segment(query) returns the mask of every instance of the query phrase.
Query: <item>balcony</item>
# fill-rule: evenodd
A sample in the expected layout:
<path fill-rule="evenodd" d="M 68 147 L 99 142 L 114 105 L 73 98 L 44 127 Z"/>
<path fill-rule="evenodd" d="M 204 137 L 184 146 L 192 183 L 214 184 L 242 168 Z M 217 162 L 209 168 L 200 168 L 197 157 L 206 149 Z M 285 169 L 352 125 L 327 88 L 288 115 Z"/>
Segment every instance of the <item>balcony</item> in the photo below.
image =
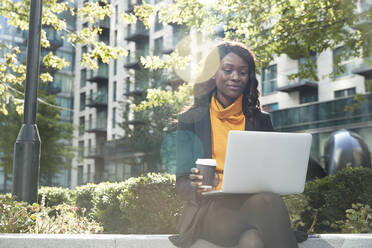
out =
<path fill-rule="evenodd" d="M 98 119 L 89 121 L 89 120 L 85 123 L 86 131 L 86 132 L 91 133 L 106 133 L 107 129 L 107 122 L 106 118 L 101 118 L 103 119 Z"/>
<path fill-rule="evenodd" d="M 95 25 L 98 26 L 103 29 L 109 29 L 110 27 L 110 19 L 107 17 L 106 16 L 103 20 L 99 20 L 95 22 Z"/>
<path fill-rule="evenodd" d="M 347 97 L 334 100 L 331 101 L 319 102 L 299 107 L 277 110 L 270 112 L 274 126 L 276 131 L 292 132 L 315 129 L 334 127 L 344 127 L 345 125 L 372 121 L 372 95 L 369 94 L 364 95 L 364 99 L 358 108 L 353 112 L 345 111 L 345 107 L 354 103 L 353 97 Z"/>
<path fill-rule="evenodd" d="M 106 93 L 102 93 L 98 92 L 94 94 L 93 95 L 93 96 L 88 98 L 87 101 L 86 106 L 91 107 L 99 108 L 103 108 L 107 107 L 108 97 Z"/>
<path fill-rule="evenodd" d="M 50 43 L 50 47 L 47 49 L 55 50 L 60 47 L 63 46 L 63 40 L 61 36 L 57 31 L 52 28 L 47 28 L 45 29 L 47 38 Z"/>
<path fill-rule="evenodd" d="M 126 13 L 130 13 L 133 12 L 135 4 L 136 5 L 140 5 L 144 2 L 149 3 L 151 2 L 148 0 L 141 0 L 133 1 L 130 0 L 126 3 L 128 4 L 125 10 Z"/>
<path fill-rule="evenodd" d="M 89 72 L 87 76 L 87 81 L 99 83 L 107 83 L 108 81 L 108 64 L 100 63 L 98 69 L 94 70 L 90 70 L 90 74 Z"/>
<path fill-rule="evenodd" d="M 104 147 L 102 146 L 96 146 L 94 147 L 85 147 L 84 150 L 84 158 L 96 159 L 103 158 L 104 156 Z"/>
<path fill-rule="evenodd" d="M 45 90 L 47 94 L 50 94 L 55 95 L 61 92 L 61 88 L 60 87 L 56 87 L 52 84 L 50 83 L 47 85 L 41 85 L 39 89 L 41 90 Z"/>
<path fill-rule="evenodd" d="M 131 53 L 126 57 L 126 63 L 125 61 L 124 67 L 128 69 L 139 69 L 139 56 L 138 58 L 135 54 Z"/>
<path fill-rule="evenodd" d="M 353 74 L 357 74 L 365 77 L 367 80 L 372 79 L 372 69 L 371 62 L 366 62 L 362 61 L 364 62 L 357 63 L 355 67 L 352 71 Z M 369 60 L 372 60 L 372 58 L 369 58 Z"/>
<path fill-rule="evenodd" d="M 149 84 L 150 83 L 146 80 L 136 80 L 135 83 L 135 89 L 129 91 L 123 94 L 126 96 L 143 96 L 146 92 L 147 87 L 148 89 Z"/>
<path fill-rule="evenodd" d="M 128 41 L 137 41 L 147 39 L 149 36 L 149 30 L 145 28 L 144 24 L 142 22 L 138 21 L 137 23 L 133 24 L 129 24 L 127 27 L 127 34 L 125 38 Z"/>
<path fill-rule="evenodd" d="M 317 90 L 318 86 L 319 85 L 315 82 L 311 82 L 310 80 L 300 80 L 296 81 L 289 81 L 289 83 L 287 85 L 277 88 L 278 91 L 286 92 L 288 93 L 296 91 L 312 91 Z"/>

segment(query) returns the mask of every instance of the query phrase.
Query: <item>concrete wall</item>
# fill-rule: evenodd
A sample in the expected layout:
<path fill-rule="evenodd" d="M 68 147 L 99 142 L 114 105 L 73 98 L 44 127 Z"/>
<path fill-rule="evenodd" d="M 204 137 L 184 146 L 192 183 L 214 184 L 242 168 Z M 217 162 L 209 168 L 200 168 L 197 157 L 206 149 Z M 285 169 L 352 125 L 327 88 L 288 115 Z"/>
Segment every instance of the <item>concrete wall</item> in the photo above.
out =
<path fill-rule="evenodd" d="M 168 235 L 110 235 L 106 234 L 90 235 L 78 235 L 56 234 L 41 234 L 37 235 L 33 234 L 0 234 L 0 248 L 60 248 L 64 247 L 73 248 L 155 248 L 176 248 L 168 240 Z M 372 247 L 372 234 L 329 234 L 327 235 L 322 235 L 318 238 L 312 238 L 300 244 L 298 248 L 368 248 Z M 203 240 L 198 240 L 193 246 L 192 248 L 219 248 L 219 247 Z"/>

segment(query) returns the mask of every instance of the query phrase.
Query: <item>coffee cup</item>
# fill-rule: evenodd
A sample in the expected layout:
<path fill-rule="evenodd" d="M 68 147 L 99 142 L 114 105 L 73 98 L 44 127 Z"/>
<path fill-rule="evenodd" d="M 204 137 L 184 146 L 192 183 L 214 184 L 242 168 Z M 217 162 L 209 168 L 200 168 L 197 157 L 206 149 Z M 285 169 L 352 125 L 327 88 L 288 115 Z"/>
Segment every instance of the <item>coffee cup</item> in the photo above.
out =
<path fill-rule="evenodd" d="M 204 187 L 209 188 L 210 188 L 213 186 L 216 168 L 217 164 L 215 159 L 197 159 L 196 163 L 195 161 L 196 167 L 198 170 L 199 168 L 200 173 L 203 177 L 202 183 Z"/>

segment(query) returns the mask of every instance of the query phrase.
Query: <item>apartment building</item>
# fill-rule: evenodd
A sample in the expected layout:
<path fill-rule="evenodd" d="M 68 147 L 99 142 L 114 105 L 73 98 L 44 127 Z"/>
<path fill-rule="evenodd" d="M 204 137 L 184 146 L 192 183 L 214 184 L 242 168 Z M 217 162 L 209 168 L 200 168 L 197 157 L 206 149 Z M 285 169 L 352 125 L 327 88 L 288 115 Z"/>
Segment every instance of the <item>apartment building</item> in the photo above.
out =
<path fill-rule="evenodd" d="M 151 86 L 151 82 L 138 76 L 141 69 L 138 62 L 138 56 L 159 55 L 171 52 L 182 36 L 182 27 L 175 25 L 162 26 L 155 17 L 148 30 L 139 22 L 135 24 L 124 24 L 120 19 L 121 12 L 132 12 L 135 5 L 140 3 L 135 0 L 110 0 L 113 12 L 110 20 L 105 20 L 100 24 L 103 30 L 102 35 L 98 38 L 114 46 L 122 47 L 129 50 L 129 56 L 112 62 L 108 65 L 101 63 L 98 70 L 80 67 L 81 54 L 89 48 L 85 46 L 77 47 L 76 52 L 74 98 L 74 124 L 81 127 L 75 133 L 74 146 L 79 147 L 80 153 L 78 158 L 74 159 L 71 182 L 75 186 L 90 182 L 111 181 L 118 181 L 150 171 L 158 170 L 157 160 L 152 164 L 141 159 L 147 155 L 127 145 L 123 145 L 124 130 L 118 125 L 124 121 L 124 117 L 127 112 L 128 123 L 133 128 L 141 124 L 135 113 L 129 112 L 129 103 L 133 102 L 133 97 L 142 96 L 144 89 Z M 271 113 L 276 131 L 309 132 L 313 134 L 312 158 L 322 163 L 325 143 L 331 132 L 344 128 L 357 132 L 363 137 L 372 151 L 372 108 L 369 102 L 363 102 L 360 108 L 353 112 L 345 112 L 344 107 L 352 102 L 353 97 L 356 93 L 363 94 L 368 99 L 372 98 L 366 89 L 365 82 L 371 75 L 371 67 L 361 59 L 357 58 L 342 62 L 346 71 L 337 75 L 333 60 L 341 48 L 319 54 L 313 54 L 295 61 L 284 55 L 279 57 L 268 67 L 263 69 L 259 77 L 262 109 Z M 301 64 L 307 63 L 308 59 L 316 62 L 319 81 L 305 80 L 289 80 L 288 75 L 298 72 Z M 361 0 L 358 11 L 362 11 L 370 6 L 366 0 Z M 150 4 L 162 4 L 169 0 L 150 0 Z M 80 21 L 76 24 L 78 30 L 88 24 Z M 334 78 L 322 76 L 327 74 L 333 74 Z M 79 0 L 78 4 L 82 5 L 84 1 Z"/>
<path fill-rule="evenodd" d="M 372 151 L 372 96 L 365 84 L 372 79 L 372 55 L 369 59 L 353 58 L 340 62 L 345 71 L 337 73 L 334 61 L 342 49 L 341 45 L 333 50 L 328 50 L 320 54 L 314 54 L 295 61 L 284 55 L 279 57 L 268 67 L 263 69 L 260 82 L 261 98 L 261 105 L 264 110 L 270 112 L 276 131 L 291 132 L 308 132 L 312 134 L 313 138 L 311 157 L 322 165 L 324 164 L 324 148 L 330 134 L 341 129 L 345 129 L 358 133 L 368 145 L 370 151 Z M 307 79 L 295 80 L 289 80 L 288 75 L 299 72 L 301 64 L 305 64 L 309 59 L 317 64 L 317 75 L 320 81 L 315 81 Z M 355 94 L 362 94 L 364 101 L 353 111 L 345 111 L 345 106 L 351 106 L 355 103 L 354 98 Z M 357 11 L 365 11 L 371 7 L 372 3 L 366 0 L 360 0 Z"/>
<path fill-rule="evenodd" d="M 147 30 L 141 22 L 133 24 L 125 24 L 120 18 L 123 12 L 131 13 L 135 5 L 141 3 L 135 0 L 120 1 L 116 0 L 110 0 L 113 12 L 110 19 L 106 19 L 99 24 L 104 32 L 97 38 L 111 45 L 126 48 L 129 52 L 128 56 L 112 62 L 108 65 L 101 63 L 96 71 L 80 66 L 82 53 L 88 51 L 89 47 L 83 46 L 77 47 L 76 52 L 74 97 L 75 101 L 74 110 L 74 125 L 80 127 L 75 133 L 74 146 L 79 148 L 79 156 L 74 160 L 71 180 L 72 186 L 83 184 L 89 182 L 98 182 L 106 180 L 119 181 L 145 172 L 158 170 L 158 161 L 147 163 L 140 159 L 147 154 L 134 150 L 130 147 L 123 145 L 122 138 L 125 134 L 119 123 L 124 122 L 124 113 L 127 113 L 127 123 L 133 128 L 142 124 L 138 119 L 138 114 L 129 111 L 129 104 L 144 96 L 144 90 L 151 86 L 151 80 L 145 79 L 141 76 L 141 68 L 139 64 L 139 57 L 149 55 L 160 55 L 171 52 L 181 37 L 182 30 L 176 25 L 162 26 L 156 17 Z M 78 19 L 77 30 L 81 30 L 87 23 Z M 167 3 L 167 1 L 152 0 L 151 4 Z M 79 0 L 77 5 L 82 6 L 85 1 Z"/>

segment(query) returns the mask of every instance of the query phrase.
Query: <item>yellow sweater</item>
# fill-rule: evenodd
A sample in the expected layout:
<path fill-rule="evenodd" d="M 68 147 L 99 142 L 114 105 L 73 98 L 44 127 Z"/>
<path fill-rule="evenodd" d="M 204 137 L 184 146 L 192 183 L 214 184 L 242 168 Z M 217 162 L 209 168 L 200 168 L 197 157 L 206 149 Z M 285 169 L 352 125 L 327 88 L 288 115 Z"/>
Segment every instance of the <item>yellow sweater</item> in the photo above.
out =
<path fill-rule="evenodd" d="M 228 134 L 229 130 L 245 130 L 245 117 L 242 111 L 242 96 L 236 99 L 234 103 L 226 108 L 223 107 L 213 95 L 211 100 L 210 109 L 211 128 L 212 146 L 212 158 L 217 160 L 217 171 L 219 175 L 219 183 L 217 189 L 221 189 L 222 182 L 226 150 Z"/>

